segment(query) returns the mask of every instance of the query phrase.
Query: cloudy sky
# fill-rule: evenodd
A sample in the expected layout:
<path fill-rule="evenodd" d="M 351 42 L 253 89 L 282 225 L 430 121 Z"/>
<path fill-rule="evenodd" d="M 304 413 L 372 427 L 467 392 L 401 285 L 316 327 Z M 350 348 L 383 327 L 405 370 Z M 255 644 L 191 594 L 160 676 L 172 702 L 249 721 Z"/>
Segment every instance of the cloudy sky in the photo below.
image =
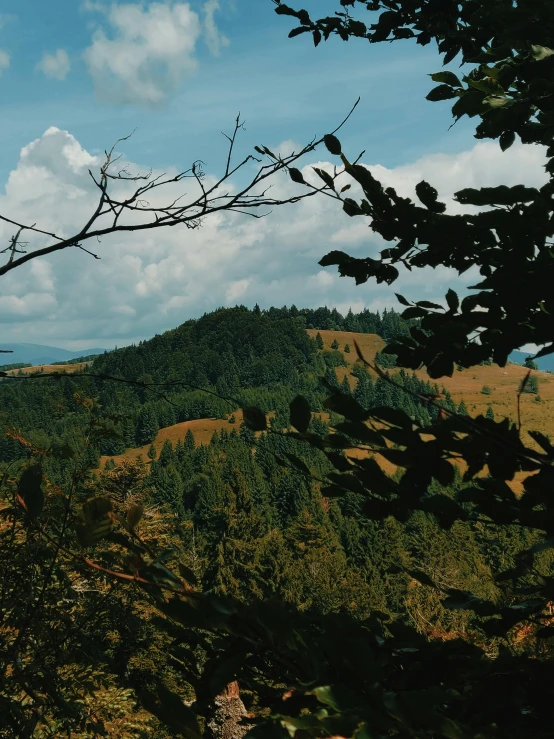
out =
<path fill-rule="evenodd" d="M 257 143 L 286 154 L 334 128 L 360 95 L 362 101 L 340 135 L 343 148 L 353 159 L 364 149 L 363 161 L 382 182 L 395 186 L 401 195 L 413 196 L 415 184 L 423 178 L 435 185 L 454 213 L 450 199 L 456 190 L 470 186 L 545 182 L 542 149 L 515 145 L 503 155 L 496 142 L 476 142 L 471 120 L 448 129 L 452 121 L 449 103 L 428 103 L 424 98 L 432 84 L 426 75 L 442 68 L 436 50 L 409 42 L 375 45 L 333 40 L 314 49 L 309 36 L 287 39 L 292 19 L 275 16 L 271 0 L 200 0 L 127 3 L 84 0 L 28 0 L 3 4 L 0 19 L 0 215 L 69 237 L 80 230 L 95 209 L 98 192 L 87 171 L 99 172 L 105 150 L 134 130 L 133 136 L 116 148 L 130 172 L 174 175 L 189 168 L 194 160 L 203 159 L 208 179 L 217 178 L 225 167 L 226 141 L 221 131 L 230 132 L 238 112 L 245 121 L 236 156 L 250 154 Z M 361 219 L 350 219 L 328 198 L 313 198 L 277 209 L 258 221 L 234 214 L 213 216 L 194 232 L 183 227 L 113 235 L 85 245 L 101 257 L 99 261 L 76 249 L 32 261 L 0 279 L 0 342 L 34 342 L 79 350 L 94 346 L 109 348 L 147 338 L 222 305 L 336 306 L 341 310 L 397 306 L 394 291 L 412 298 L 440 299 L 450 285 L 462 291 L 472 281 L 441 270 L 407 273 L 391 288 L 369 284 L 359 286 L 316 264 L 323 254 L 337 247 L 355 255 L 374 255 L 382 245 Z M 309 179 L 312 166 L 332 167 L 324 147 L 301 163 Z M 338 0 L 304 0 L 302 6 L 323 13 L 336 10 Z M 293 186 L 284 174 L 274 180 L 273 193 L 286 196 Z M 15 227 L 0 221 L 0 249 L 8 245 Z M 166 202 L 193 192 L 187 182 L 168 191 Z M 51 243 L 28 234 L 28 250 Z"/>

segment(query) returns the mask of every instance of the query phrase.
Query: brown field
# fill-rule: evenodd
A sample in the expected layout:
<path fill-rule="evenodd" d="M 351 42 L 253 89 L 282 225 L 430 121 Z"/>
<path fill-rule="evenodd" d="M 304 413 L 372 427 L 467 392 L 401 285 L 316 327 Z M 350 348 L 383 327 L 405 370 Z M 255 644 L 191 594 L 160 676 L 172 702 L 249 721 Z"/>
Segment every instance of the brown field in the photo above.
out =
<path fill-rule="evenodd" d="M 510 364 L 503 368 L 496 366 L 481 366 L 454 372 L 453 378 L 445 377 L 435 381 L 441 391 L 444 386 L 457 404 L 463 399 L 471 416 L 484 414 L 490 403 L 498 421 L 506 417 L 515 422 L 517 418 L 517 388 L 528 370 L 518 365 Z M 534 447 L 534 442 L 527 436 L 526 429 L 537 430 L 554 436 L 554 375 L 538 371 L 534 372 L 539 384 L 540 403 L 535 400 L 536 395 L 522 394 L 520 405 L 523 441 Z M 345 344 L 349 344 L 352 352 L 344 355 L 349 366 L 336 368 L 339 381 L 347 375 L 352 388 L 357 381 L 351 374 L 351 368 L 358 360 L 354 345 L 356 340 L 364 356 L 370 361 L 374 360 L 375 353 L 383 348 L 386 342 L 375 334 L 359 334 L 345 331 L 307 330 L 312 339 L 320 332 L 325 349 L 329 349 L 332 342 L 336 339 L 339 345 L 339 350 L 343 352 Z M 174 444 L 185 436 L 189 429 L 193 432 L 197 444 L 208 444 L 215 430 L 239 428 L 243 413 L 236 411 L 234 424 L 230 424 L 228 420 L 206 419 L 184 422 L 160 430 L 154 442 L 158 454 L 166 439 Z M 135 459 L 142 455 L 143 461 L 148 461 L 147 454 L 150 444 L 143 447 L 127 449 L 124 454 L 113 457 L 115 463 L 124 458 Z M 397 468 L 377 454 L 378 462 L 389 475 Z M 520 491 L 524 474 L 518 474 L 511 485 L 515 492 Z M 82 365 L 53 366 L 44 368 L 45 372 L 70 367 L 73 372 Z M 355 457 L 368 453 L 358 450 L 349 450 L 348 456 Z M 425 371 L 416 371 L 417 376 L 423 379 L 430 379 Z M 484 385 L 491 388 L 491 395 L 485 395 L 481 392 Z M 103 469 L 105 463 L 110 457 L 102 456 L 99 469 Z"/>
<path fill-rule="evenodd" d="M 22 368 L 21 372 L 24 375 L 28 375 L 40 372 L 41 370 L 46 374 L 58 372 L 72 373 L 86 369 L 90 362 L 80 362 L 82 363 L 63 365 L 39 365 L 31 367 Z M 16 375 L 16 377 L 21 370 L 16 369 L 6 371 L 8 375 Z"/>
<path fill-rule="evenodd" d="M 205 445 L 209 444 L 214 432 L 225 428 L 230 432 L 233 427 L 238 431 L 242 420 L 242 412 L 239 410 L 234 413 L 236 423 L 231 423 L 227 420 L 221 419 L 200 419 L 183 422 L 161 429 L 158 433 L 153 443 L 158 456 L 165 441 L 170 440 L 174 447 L 179 439 L 184 440 L 188 429 L 194 434 L 196 445 Z M 149 462 L 148 455 L 150 444 L 140 447 L 127 449 L 123 454 L 112 456 L 105 455 L 100 458 L 99 469 L 103 470 L 107 459 L 113 459 L 116 464 L 123 459 L 137 459 L 142 456 L 143 462 Z"/>

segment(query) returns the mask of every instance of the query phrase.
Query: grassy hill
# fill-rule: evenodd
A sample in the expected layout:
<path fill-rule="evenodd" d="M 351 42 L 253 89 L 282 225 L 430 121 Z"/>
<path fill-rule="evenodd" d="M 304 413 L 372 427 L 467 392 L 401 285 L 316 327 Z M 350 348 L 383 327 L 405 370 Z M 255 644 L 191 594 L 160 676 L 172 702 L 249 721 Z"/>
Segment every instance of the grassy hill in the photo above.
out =
<path fill-rule="evenodd" d="M 439 380 L 431 380 L 425 371 L 416 371 L 416 375 L 422 379 L 436 383 L 450 392 L 454 401 L 459 404 L 463 399 L 471 415 L 484 414 L 490 404 L 497 419 L 508 418 L 515 422 L 517 418 L 517 393 L 521 382 L 529 370 L 517 364 L 509 364 L 502 369 L 496 365 L 479 366 L 454 372 L 451 378 L 446 377 Z M 539 370 L 532 373 L 538 381 L 540 402 L 536 400 L 536 396 L 532 394 L 522 394 L 520 406 L 523 432 L 527 428 L 535 429 L 554 436 L 554 375 Z M 308 334 L 313 338 L 319 333 L 324 343 L 324 349 L 330 349 L 333 341 L 337 341 L 341 352 L 348 343 L 353 351 L 344 354 L 348 367 L 337 367 L 337 376 L 340 381 L 347 375 L 352 388 L 357 380 L 350 375 L 351 367 L 358 361 L 354 348 L 354 339 L 358 344 L 363 354 L 368 360 L 373 361 L 375 354 L 383 348 L 386 342 L 380 337 L 373 334 L 364 334 L 342 331 L 324 331 L 308 330 Z M 482 392 L 484 387 L 490 388 L 491 393 L 487 395 Z"/>
<path fill-rule="evenodd" d="M 516 364 L 510 364 L 503 368 L 494 365 L 476 367 L 455 372 L 452 378 L 443 378 L 436 383 L 450 392 L 455 403 L 459 404 L 463 398 L 470 415 L 484 414 L 490 404 L 497 420 L 508 418 L 515 422 L 517 418 L 517 391 L 528 369 Z M 382 350 L 386 343 L 379 335 L 342 331 L 307 329 L 308 335 L 313 339 L 319 333 L 323 341 L 324 350 L 330 350 L 332 342 L 337 341 L 348 366 L 335 368 L 340 382 L 346 375 L 353 389 L 357 381 L 351 374 L 351 369 L 358 360 L 354 346 L 355 339 L 366 359 L 373 361 L 377 352 Z M 533 371 L 539 385 L 539 402 L 535 394 L 522 394 L 520 403 L 522 431 L 526 436 L 526 429 L 535 429 L 554 436 L 554 375 L 539 371 Z M 176 443 L 179 439 L 183 440 L 189 428 L 193 433 L 197 444 L 208 444 L 214 432 L 225 428 L 229 431 L 234 427 L 238 429 L 242 421 L 242 413 L 234 412 L 235 422 L 231 424 L 228 419 L 198 419 L 179 423 L 160 429 L 153 443 L 158 453 L 166 440 Z M 116 463 L 122 459 L 136 459 L 141 456 L 146 460 L 149 445 L 129 448 L 122 454 L 113 456 L 103 455 L 98 468 L 103 469 L 107 459 L 113 458 Z M 395 467 L 382 459 L 378 459 L 387 473 L 394 473 Z M 416 375 L 423 380 L 431 380 L 425 371 L 417 371 Z M 513 484 L 515 490 L 519 489 L 521 480 L 520 474 Z M 352 348 L 349 354 L 342 351 L 347 344 Z M 490 388 L 490 394 L 483 394 L 482 389 Z M 525 443 L 534 444 L 528 436 Z M 358 454 L 352 450 L 351 455 Z"/>
<path fill-rule="evenodd" d="M 15 376 L 28 375 L 34 374 L 39 372 L 43 372 L 49 374 L 57 372 L 66 373 L 72 373 L 85 370 L 91 363 L 90 361 L 88 362 L 81 362 L 73 364 L 65 364 L 61 365 L 55 364 L 38 365 L 22 368 L 21 370 L 17 369 L 7 370 L 7 374 Z"/>

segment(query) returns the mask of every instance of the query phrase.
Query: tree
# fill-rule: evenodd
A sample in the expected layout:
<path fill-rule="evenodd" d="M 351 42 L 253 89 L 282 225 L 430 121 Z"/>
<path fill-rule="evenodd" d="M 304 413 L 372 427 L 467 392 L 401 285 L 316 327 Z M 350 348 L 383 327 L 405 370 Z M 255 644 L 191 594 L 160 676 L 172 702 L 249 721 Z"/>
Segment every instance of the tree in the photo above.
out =
<path fill-rule="evenodd" d="M 494 412 L 492 407 L 490 404 L 487 406 L 487 410 L 485 416 L 485 417 L 491 420 L 494 420 L 495 418 Z"/>
<path fill-rule="evenodd" d="M 486 395 L 490 395 L 492 392 L 491 388 L 487 385 L 484 385 L 481 390 L 481 393 Z"/>
<path fill-rule="evenodd" d="M 155 460 L 157 455 L 156 449 L 155 448 L 153 444 L 152 444 L 149 449 L 148 452 L 148 456 L 150 460 Z"/>
<path fill-rule="evenodd" d="M 520 384 L 518 391 L 521 393 L 526 393 L 538 395 L 539 390 L 538 383 L 537 379 L 535 375 L 530 375 L 526 378 L 523 378 Z"/>
<path fill-rule="evenodd" d="M 146 405 L 141 408 L 138 420 L 136 433 L 137 435 L 136 441 L 138 446 L 142 446 L 153 442 L 159 430 L 158 422 L 152 406 Z"/>
<path fill-rule="evenodd" d="M 339 349 L 339 345 L 337 339 L 334 339 L 332 343 L 331 344 L 331 349 L 333 350 L 337 350 Z"/>
<path fill-rule="evenodd" d="M 525 359 L 524 364 L 524 366 L 529 369 L 534 370 L 538 370 L 539 368 L 537 364 L 532 358 L 533 357 L 529 356 Z"/>
<path fill-rule="evenodd" d="M 311 152 L 323 142 L 323 138 L 313 140 L 298 152 L 284 157 L 277 157 L 266 147 L 254 147 L 257 155 L 249 154 L 235 165 L 233 158 L 237 136 L 244 123 L 237 117 L 233 132 L 227 137 L 229 144 L 223 172 L 214 184 L 204 187 L 205 174 L 201 160 L 194 162 L 190 168 L 173 177 L 161 176 L 150 180 L 152 173 L 132 175 L 125 169 L 116 172 L 114 166 L 120 157 L 114 155 L 115 147 L 131 135 L 119 139 L 107 153 L 98 175 L 90 173 L 99 191 L 98 203 L 87 222 L 78 233 L 65 237 L 45 231 L 35 224 L 30 225 L 2 216 L 18 229 L 4 252 L 9 256 L 0 269 L 1 276 L 35 259 L 63 250 L 76 247 L 91 254 L 82 244 L 92 239 L 96 240 L 111 234 L 163 228 L 181 225 L 189 229 L 198 229 L 207 216 L 227 210 L 251 215 L 268 207 L 294 202 L 326 190 L 332 197 L 335 189 L 328 184 L 321 188 L 311 187 L 310 192 L 286 198 L 272 198 L 267 195 L 267 184 L 278 172 L 287 171 L 294 182 L 305 184 L 300 171 L 293 166 L 304 154 Z M 186 179 L 195 187 L 190 200 L 175 207 L 175 200 L 155 208 L 143 196 Z M 260 155 L 266 157 L 269 163 L 259 167 L 252 179 L 236 192 L 221 195 L 229 181 L 241 170 L 253 163 L 261 163 Z M 110 185 L 129 182 L 140 183 L 135 191 L 122 197 L 120 192 L 111 193 Z M 30 248 L 19 239 L 28 234 L 38 239 L 47 236 L 52 243 L 38 248 Z M 135 219 L 135 212 L 146 214 L 147 218 Z M 102 217 L 107 217 L 110 222 L 99 224 Z"/>
<path fill-rule="evenodd" d="M 350 353 L 351 351 L 350 346 L 347 342 L 344 347 L 344 353 Z"/>
<path fill-rule="evenodd" d="M 319 350 L 323 350 L 324 346 L 323 340 L 320 333 L 318 332 L 315 339 L 317 348 Z"/>
<path fill-rule="evenodd" d="M 461 301 L 451 289 L 446 296 L 447 310 L 404 300 L 404 318 L 419 318 L 425 333 L 412 332 L 411 343 L 398 346 L 401 367 L 425 365 L 433 378 L 451 374 L 455 363 L 468 367 L 490 358 L 504 367 L 510 351 L 530 342 L 553 350 L 551 321 L 539 306 L 549 304 L 554 265 L 550 259 L 552 196 L 554 189 L 554 133 L 550 125 L 550 97 L 553 93 L 551 7 L 547 0 L 524 0 L 516 5 L 505 0 L 497 0 L 477 14 L 470 0 L 456 4 L 398 1 L 370 25 L 351 17 L 349 6 L 363 6 L 369 13 L 382 11 L 381 4 L 350 0 L 333 16 L 312 20 L 307 11 L 297 11 L 277 1 L 276 13 L 297 18 L 302 25 L 292 35 L 311 32 L 316 44 L 336 34 L 344 39 L 361 38 L 375 42 L 413 38 L 423 46 L 435 40 L 446 65 L 461 53 L 461 63 L 478 65 L 460 79 L 448 70 L 430 75 L 437 84 L 426 97 L 430 102 L 452 100 L 455 122 L 465 116 L 478 118 L 476 138 L 497 140 L 504 151 L 518 138 L 524 144 L 546 145 L 548 183 L 538 189 L 519 186 L 460 190 L 454 197 L 459 203 L 497 209 L 494 226 L 486 211 L 479 215 L 447 215 L 432 183 L 420 182 L 415 189 L 421 207 L 406 199 L 400 199 L 392 187 L 385 190 L 363 165 L 349 162 L 337 138 L 327 140 L 330 153 L 341 157 L 345 172 L 363 188 L 365 201 L 360 203 L 345 195 L 342 208 L 349 216 L 371 217 L 371 228 L 390 242 L 396 240 L 398 245 L 386 248 L 379 259 L 368 260 L 333 250 L 319 262 L 324 266 L 337 265 L 340 274 L 355 277 L 358 284 L 373 278 L 391 285 L 398 277 L 401 264 L 413 269 L 442 264 L 463 273 L 472 265 L 482 276 L 475 293 Z M 534 285 L 517 301 L 513 298 L 515 285 Z M 446 233 L 450 234 L 447 248 L 442 247 Z M 539 226 L 536 220 L 537 212 L 543 214 Z M 512 249 L 501 248 L 508 243 L 516 245 Z M 457 327 L 455 331 L 446 329 L 447 324 Z M 472 340 L 479 330 L 479 343 Z"/>

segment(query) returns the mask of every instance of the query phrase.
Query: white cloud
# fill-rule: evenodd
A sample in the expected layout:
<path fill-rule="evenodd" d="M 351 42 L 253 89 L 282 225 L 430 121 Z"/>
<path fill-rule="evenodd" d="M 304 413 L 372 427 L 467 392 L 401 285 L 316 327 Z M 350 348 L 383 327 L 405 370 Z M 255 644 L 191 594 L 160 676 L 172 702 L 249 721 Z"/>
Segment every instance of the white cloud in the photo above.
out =
<path fill-rule="evenodd" d="M 1 49 L 0 50 L 0 76 L 1 76 L 4 70 L 10 67 L 10 58 L 9 54 L 5 51 Z"/>
<path fill-rule="evenodd" d="M 202 33 L 202 25 L 198 14 L 186 3 L 167 4 L 154 1 L 145 8 L 140 4 L 113 4 L 108 10 L 98 3 L 88 3 L 88 8 L 104 13 L 113 37 L 109 39 L 104 28 L 98 28 L 94 33 L 91 46 L 83 54 L 94 82 L 96 93 L 100 98 L 111 102 L 130 103 L 153 107 L 163 104 L 172 93 L 176 92 L 182 82 L 197 71 L 198 63 L 195 54 L 197 42 Z M 218 4 L 208 0 L 205 9 L 205 29 L 206 39 L 211 48 L 218 50 L 226 41 L 218 32 L 213 17 Z"/>
<path fill-rule="evenodd" d="M 231 283 L 227 290 L 225 295 L 226 303 L 230 304 L 234 302 L 239 298 L 245 294 L 251 281 L 251 280 L 247 278 L 243 278 L 243 279 L 235 281 Z"/>
<path fill-rule="evenodd" d="M 61 80 L 64 80 L 69 72 L 71 67 L 71 63 L 67 52 L 63 49 L 59 49 L 53 54 L 45 53 L 41 61 L 36 66 L 37 69 L 43 72 L 45 76 Z"/>
<path fill-rule="evenodd" d="M 220 48 L 229 45 L 229 39 L 219 32 L 214 17 L 216 11 L 220 9 L 220 5 L 219 0 L 207 0 L 204 6 L 204 30 L 205 40 L 211 52 L 214 56 L 218 56 L 220 52 Z"/>
<path fill-rule="evenodd" d="M 356 287 L 352 279 L 339 277 L 334 268 L 323 269 L 316 263 L 329 249 L 343 248 L 354 256 L 376 255 L 383 243 L 361 218 L 348 218 L 334 201 L 318 195 L 296 204 L 275 208 L 268 218 L 252 219 L 233 213 L 208 218 L 200 229 L 191 231 L 181 227 L 117 234 L 83 244 L 102 258 L 98 262 L 75 248 L 29 263 L 2 278 L 0 318 L 2 340 L 85 346 L 113 346 L 148 337 L 219 306 L 243 300 L 247 305 L 339 306 L 344 312 L 351 304 L 357 311 L 365 306 L 373 310 L 397 304 L 393 292 L 440 301 L 449 285 L 462 291 L 474 278 L 466 273 L 461 280 L 453 271 L 443 268 L 406 273 L 391 287 L 369 283 Z M 52 128 L 22 149 L 17 167 L 10 173 L 4 197 L 0 195 L 0 212 L 9 217 L 66 236 L 77 232 L 89 218 L 97 202 L 98 192 L 87 171 L 97 172 L 103 158 L 91 156 L 70 133 Z M 430 156 L 391 170 L 371 165 L 369 170 L 403 194 L 414 198 L 414 185 L 424 178 L 437 187 L 450 212 L 463 208 L 449 199 L 454 191 L 468 186 L 492 186 L 499 183 L 541 185 L 546 181 L 543 148 L 517 145 L 503 154 L 496 143 L 485 142 L 457 155 Z M 173 184 L 164 192 L 148 194 L 152 205 L 169 202 L 184 192 L 194 198 L 191 182 Z M 276 178 L 271 193 L 275 197 L 296 191 L 286 175 Z M 0 225 L 0 249 L 6 245 L 16 229 L 4 223 Z M 48 239 L 27 234 L 23 238 L 32 249 L 51 243 Z M 307 165 L 303 175 L 312 182 L 318 179 Z M 125 196 L 132 188 L 119 183 L 118 195 Z M 142 171 L 134 164 L 128 163 L 132 174 Z M 165 168 L 170 178 L 178 171 Z M 331 169 L 328 162 L 313 163 Z"/>

